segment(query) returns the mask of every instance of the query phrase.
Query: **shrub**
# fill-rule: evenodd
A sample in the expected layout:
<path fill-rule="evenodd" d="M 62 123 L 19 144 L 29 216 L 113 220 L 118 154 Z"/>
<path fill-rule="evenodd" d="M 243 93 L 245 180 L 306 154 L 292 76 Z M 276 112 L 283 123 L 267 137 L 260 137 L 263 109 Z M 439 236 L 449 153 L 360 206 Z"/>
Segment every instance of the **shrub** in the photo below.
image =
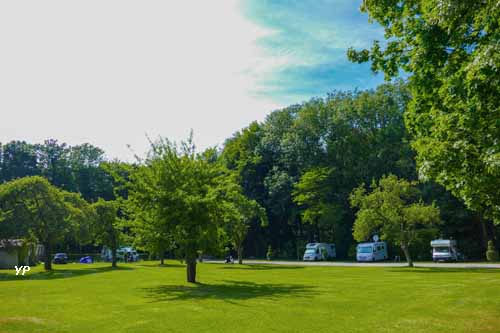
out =
<path fill-rule="evenodd" d="M 351 246 L 349 247 L 347 255 L 348 259 L 355 260 L 356 260 L 357 249 L 357 245 L 355 244 L 351 244 Z"/>
<path fill-rule="evenodd" d="M 493 243 L 494 242 L 490 240 L 488 243 L 488 249 L 486 253 L 487 260 L 490 261 L 498 261 L 499 259 L 499 253 L 495 248 Z"/>
<path fill-rule="evenodd" d="M 274 256 L 274 251 L 272 249 L 271 245 L 268 246 L 267 255 L 266 253 L 267 260 L 272 260 Z"/>

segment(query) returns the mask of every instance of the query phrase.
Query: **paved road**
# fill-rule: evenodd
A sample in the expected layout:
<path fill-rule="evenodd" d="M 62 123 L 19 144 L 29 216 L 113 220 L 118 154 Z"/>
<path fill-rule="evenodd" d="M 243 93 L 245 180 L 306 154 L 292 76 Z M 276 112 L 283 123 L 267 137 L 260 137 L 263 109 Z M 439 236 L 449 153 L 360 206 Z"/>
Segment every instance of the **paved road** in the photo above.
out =
<path fill-rule="evenodd" d="M 308 266 L 322 266 L 345 267 L 403 267 L 407 264 L 403 262 L 394 263 L 396 262 L 365 263 L 349 262 L 314 262 L 292 261 L 277 261 L 255 260 L 244 260 L 244 264 L 253 265 L 257 264 L 276 265 Z M 414 263 L 415 267 L 431 267 L 454 268 L 493 268 L 500 269 L 500 264 L 478 263 L 442 263 L 420 262 Z M 203 260 L 207 263 L 225 263 L 221 260 Z"/>

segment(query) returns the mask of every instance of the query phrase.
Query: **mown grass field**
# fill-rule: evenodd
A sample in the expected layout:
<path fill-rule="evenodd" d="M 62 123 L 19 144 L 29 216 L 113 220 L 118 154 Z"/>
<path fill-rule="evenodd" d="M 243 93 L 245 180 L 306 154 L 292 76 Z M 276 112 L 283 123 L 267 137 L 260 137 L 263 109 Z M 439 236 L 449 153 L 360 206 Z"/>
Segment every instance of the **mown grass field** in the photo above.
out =
<path fill-rule="evenodd" d="M 151 261 L 134 264 L 122 264 L 120 269 L 113 270 L 106 264 L 83 265 L 79 264 L 55 265 L 55 272 L 44 273 L 41 266 L 35 267 L 25 276 L 15 276 L 15 271 L 0 271 L 0 332 L 500 332 L 500 270 L 427 268 L 311 267 L 198 264 L 199 285 L 185 284 L 185 267 L 177 262 L 170 262 L 164 268 Z"/>

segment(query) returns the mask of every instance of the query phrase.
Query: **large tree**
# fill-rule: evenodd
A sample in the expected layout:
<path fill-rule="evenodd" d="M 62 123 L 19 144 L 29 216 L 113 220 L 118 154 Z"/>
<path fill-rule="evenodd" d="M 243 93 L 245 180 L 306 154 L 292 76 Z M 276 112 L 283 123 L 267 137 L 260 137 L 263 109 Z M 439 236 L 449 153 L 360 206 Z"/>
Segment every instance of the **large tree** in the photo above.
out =
<path fill-rule="evenodd" d="M 216 190 L 220 174 L 219 169 L 212 159 L 206 156 L 195 152 L 195 148 L 191 141 L 183 142 L 180 147 L 166 140 L 162 139 L 152 145 L 152 149 L 147 159 L 130 173 L 129 196 L 129 204 L 135 206 L 132 210 L 147 210 L 150 217 L 148 221 L 153 222 L 161 230 L 167 230 L 171 233 L 178 251 L 183 257 L 187 265 L 187 282 L 196 282 L 196 261 L 199 251 L 214 249 L 219 237 L 219 227 L 222 216 L 218 212 L 218 194 Z"/>
<path fill-rule="evenodd" d="M 407 260 L 409 266 L 414 266 L 409 247 L 423 235 L 427 235 L 440 221 L 440 212 L 436 206 L 424 204 L 420 199 L 420 193 L 415 183 L 391 175 L 380 179 L 379 183 L 373 182 L 371 186 L 371 192 L 367 194 L 366 187 L 362 185 L 354 190 L 351 195 L 351 202 L 352 206 L 359 209 L 356 216 L 353 231 L 354 238 L 359 241 L 368 240 L 374 233 L 380 233 L 382 239 L 386 239 L 400 246 Z"/>
<path fill-rule="evenodd" d="M 87 222 L 93 217 L 87 203 L 77 194 L 65 192 L 53 186 L 44 178 L 36 176 L 17 179 L 0 185 L 0 208 L 5 224 L 15 226 L 9 229 L 15 233 L 7 236 L 22 238 L 34 238 L 43 245 L 45 254 L 44 265 L 46 270 L 52 270 L 51 261 L 52 249 L 55 244 L 69 234 L 84 229 L 82 225 Z"/>
<path fill-rule="evenodd" d="M 402 71 L 407 75 L 412 97 L 406 116 L 406 126 L 414 138 L 413 145 L 418 154 L 417 160 L 421 177 L 435 179 L 463 201 L 471 209 L 500 224 L 500 102 L 500 8 L 498 1 L 442 0 L 394 0 L 388 1 L 364 0 L 361 9 L 369 14 L 370 19 L 379 22 L 385 29 L 386 42 L 375 41 L 371 49 L 358 51 L 351 49 L 347 53 L 351 60 L 358 62 L 371 61 L 373 71 L 383 71 L 388 79 L 398 75 Z"/>

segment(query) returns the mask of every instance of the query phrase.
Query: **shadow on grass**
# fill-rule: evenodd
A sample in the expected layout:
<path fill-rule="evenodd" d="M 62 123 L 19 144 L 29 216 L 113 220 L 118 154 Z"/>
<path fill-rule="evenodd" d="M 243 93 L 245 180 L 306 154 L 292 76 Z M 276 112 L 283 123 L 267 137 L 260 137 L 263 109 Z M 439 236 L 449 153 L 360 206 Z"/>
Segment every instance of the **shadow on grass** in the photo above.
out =
<path fill-rule="evenodd" d="M 291 266 L 273 265 L 269 265 L 263 264 L 265 265 L 252 264 L 244 265 L 230 264 L 232 265 L 222 266 L 218 267 L 218 269 L 240 270 L 286 270 L 303 269 L 306 267 L 302 266 Z"/>
<path fill-rule="evenodd" d="M 262 284 L 246 281 L 239 281 L 225 280 L 220 284 L 207 284 L 199 283 L 188 286 L 182 285 L 161 285 L 149 288 L 141 289 L 146 293 L 145 297 L 149 299 L 153 302 L 194 300 L 203 300 L 207 299 L 216 300 L 223 300 L 229 302 L 258 298 L 263 298 L 272 299 L 280 296 L 280 298 L 289 296 L 298 297 L 310 297 L 318 294 L 314 287 L 298 284 Z"/>
<path fill-rule="evenodd" d="M 492 273 L 500 275 L 500 269 L 496 268 L 459 268 L 437 267 L 418 267 L 414 268 L 406 267 L 404 268 L 392 268 L 388 269 L 388 272 L 401 273 L 426 273 L 424 274 L 433 273 L 463 273 L 461 274 L 468 273 Z"/>
<path fill-rule="evenodd" d="M 16 275 L 12 273 L 4 273 L 0 272 L 0 281 L 29 280 L 43 280 L 62 279 L 101 273 L 112 271 L 121 271 L 134 270 L 130 267 L 119 266 L 113 269 L 110 265 L 105 267 L 91 267 L 79 269 L 54 268 L 52 271 L 44 271 L 33 273 L 28 272 L 24 276 L 20 275 Z"/>
<path fill-rule="evenodd" d="M 153 268 L 164 268 L 185 267 L 186 265 L 184 264 L 166 263 L 162 265 L 158 262 L 158 263 L 141 264 L 137 264 L 134 266 Z"/>

